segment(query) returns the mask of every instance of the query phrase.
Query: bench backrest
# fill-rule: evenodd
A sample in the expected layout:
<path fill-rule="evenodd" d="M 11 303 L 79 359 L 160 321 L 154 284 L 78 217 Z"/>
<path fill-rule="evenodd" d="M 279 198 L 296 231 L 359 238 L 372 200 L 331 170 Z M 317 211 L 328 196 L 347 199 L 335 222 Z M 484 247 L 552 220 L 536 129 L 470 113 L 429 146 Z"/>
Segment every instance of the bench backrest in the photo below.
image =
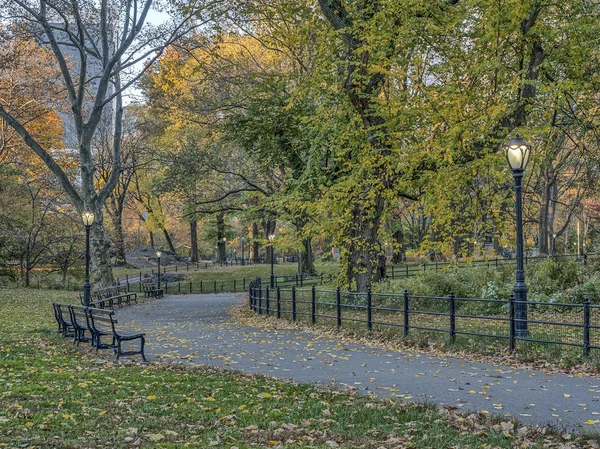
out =
<path fill-rule="evenodd" d="M 55 311 L 55 315 L 57 318 L 57 320 L 60 319 L 62 323 L 68 325 L 72 325 L 72 321 L 70 315 L 68 311 L 68 305 L 64 304 L 57 303 L 53 303 L 53 304 Z"/>
<path fill-rule="evenodd" d="M 92 332 L 115 332 L 114 325 L 118 322 L 114 318 L 114 312 L 107 310 L 91 308 L 88 308 L 86 312 L 88 321 L 88 327 L 94 331 Z"/>

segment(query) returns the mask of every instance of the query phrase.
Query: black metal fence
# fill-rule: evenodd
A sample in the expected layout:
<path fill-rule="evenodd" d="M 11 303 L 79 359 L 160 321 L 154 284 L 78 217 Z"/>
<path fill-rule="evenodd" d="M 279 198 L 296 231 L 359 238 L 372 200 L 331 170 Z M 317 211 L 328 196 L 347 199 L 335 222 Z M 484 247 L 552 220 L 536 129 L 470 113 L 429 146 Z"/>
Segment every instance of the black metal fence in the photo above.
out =
<path fill-rule="evenodd" d="M 258 278 L 245 278 L 221 280 L 202 280 L 193 282 L 189 281 L 166 282 L 162 281 L 161 286 L 164 290 L 164 294 L 188 294 L 229 293 L 247 292 L 251 282 Z M 332 282 L 333 278 L 331 274 L 327 275 L 323 274 L 311 276 L 307 275 L 297 274 L 298 275 L 280 276 L 274 277 L 274 285 L 281 287 L 290 287 L 292 286 L 301 288 L 319 285 Z M 121 284 L 128 292 L 142 292 L 144 283 Z M 270 276 L 261 278 L 264 285 L 269 285 L 270 281 Z M 153 283 L 157 283 L 157 276 L 152 278 Z"/>
<path fill-rule="evenodd" d="M 418 263 L 408 263 L 396 265 L 391 265 L 386 268 L 386 277 L 390 279 L 403 278 L 415 276 L 420 273 L 429 271 L 442 272 L 449 269 L 460 269 L 481 267 L 494 268 L 515 264 L 515 258 L 495 257 L 465 262 L 434 261 Z M 573 254 L 546 256 L 525 256 L 523 264 L 527 265 L 551 259 L 558 261 L 566 261 L 570 260 L 584 264 L 591 262 L 597 261 L 598 257 L 597 253 L 588 253 L 590 254 L 578 255 Z"/>
<path fill-rule="evenodd" d="M 392 329 L 406 337 L 419 333 L 440 334 L 452 345 L 458 337 L 477 337 L 477 341 L 502 342 L 512 353 L 522 343 L 549 344 L 582 348 L 583 357 L 588 357 L 591 350 L 600 349 L 600 305 L 591 304 L 588 297 L 581 303 L 556 303 L 527 301 L 529 315 L 526 320 L 516 318 L 515 307 L 518 302 L 512 297 L 506 300 L 478 298 L 457 298 L 452 293 L 447 296 L 422 296 L 412 295 L 406 290 L 401 294 L 343 292 L 338 288 L 334 290 L 327 289 L 287 287 L 278 286 L 273 289 L 258 280 L 249 284 L 249 308 L 259 314 L 272 315 L 294 321 L 329 324 L 338 327 L 359 327 L 369 331 L 376 330 Z M 525 336 L 516 334 L 516 324 L 520 321 L 527 321 L 528 332 Z"/>

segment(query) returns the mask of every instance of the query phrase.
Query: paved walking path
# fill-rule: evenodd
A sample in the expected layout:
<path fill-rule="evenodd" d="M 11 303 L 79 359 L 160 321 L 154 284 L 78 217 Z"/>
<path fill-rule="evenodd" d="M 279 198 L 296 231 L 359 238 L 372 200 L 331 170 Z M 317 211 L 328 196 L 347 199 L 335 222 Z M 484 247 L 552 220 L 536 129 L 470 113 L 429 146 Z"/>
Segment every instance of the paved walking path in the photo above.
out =
<path fill-rule="evenodd" d="M 171 296 L 118 311 L 119 323 L 141 329 L 148 333 L 148 353 L 150 360 L 184 361 L 270 375 L 303 383 L 317 383 L 345 388 L 354 388 L 364 393 L 372 392 L 379 395 L 439 403 L 465 410 L 487 411 L 491 414 L 511 415 L 523 422 L 541 425 L 549 424 L 571 429 L 582 426 L 591 429 L 600 426 L 600 379 L 562 375 L 548 375 L 540 371 L 528 371 L 482 363 L 474 363 L 449 357 L 435 357 L 408 351 L 397 352 L 342 342 L 333 338 L 295 330 L 264 330 L 231 323 L 227 311 L 231 306 L 244 300 L 243 294 L 197 295 Z M 596 421 L 594 425 L 584 424 L 590 420 Z"/>

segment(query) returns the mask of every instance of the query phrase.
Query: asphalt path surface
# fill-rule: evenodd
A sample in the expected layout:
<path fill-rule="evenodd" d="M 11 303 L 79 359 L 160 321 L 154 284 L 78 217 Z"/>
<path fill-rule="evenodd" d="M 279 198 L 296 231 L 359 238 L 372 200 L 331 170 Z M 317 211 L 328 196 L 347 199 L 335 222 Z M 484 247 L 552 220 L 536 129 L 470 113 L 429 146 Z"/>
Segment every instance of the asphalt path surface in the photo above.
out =
<path fill-rule="evenodd" d="M 332 337 L 299 330 L 266 330 L 237 324 L 231 321 L 228 311 L 231 306 L 245 300 L 242 294 L 197 295 L 170 296 L 117 311 L 120 325 L 147 332 L 147 354 L 150 360 L 178 361 L 215 366 L 253 373 L 260 373 L 302 383 L 329 385 L 408 400 L 433 402 L 466 411 L 484 411 L 488 413 L 515 417 L 521 422 L 538 425 L 551 425 L 572 430 L 581 427 L 600 430 L 600 379 L 594 378 L 552 374 L 481 363 L 475 363 L 451 357 L 436 357 L 409 351 L 392 351 L 343 342 Z"/>

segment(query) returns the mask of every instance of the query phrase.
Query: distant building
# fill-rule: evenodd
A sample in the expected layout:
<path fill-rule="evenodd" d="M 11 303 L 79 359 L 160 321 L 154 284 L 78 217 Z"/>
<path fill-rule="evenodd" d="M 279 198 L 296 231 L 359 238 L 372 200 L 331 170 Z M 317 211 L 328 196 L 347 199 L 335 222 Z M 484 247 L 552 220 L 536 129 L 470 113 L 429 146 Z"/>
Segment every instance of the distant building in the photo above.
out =
<path fill-rule="evenodd" d="M 102 73 L 102 65 L 101 61 L 88 54 L 87 58 L 86 81 L 86 88 L 87 94 L 84 100 L 83 108 L 84 110 L 84 120 L 86 121 L 92 109 Z M 74 83 L 78 80 L 79 74 L 80 60 L 79 51 L 72 43 L 67 33 L 59 28 L 64 28 L 64 24 L 60 23 L 52 23 L 50 24 L 54 29 L 54 36 L 64 57 L 71 66 L 70 69 Z M 71 110 L 56 110 L 63 123 L 64 134 L 63 139 L 64 145 L 68 150 L 77 151 L 79 146 L 76 126 L 72 114 Z M 106 136 L 112 136 L 114 128 L 114 114 L 115 110 L 114 101 L 105 106 L 103 112 L 100 124 L 99 123 L 97 138 L 101 139 Z M 100 49 L 100 41 L 99 30 L 95 27 L 88 27 L 89 35 L 98 37 L 96 44 Z M 44 44 L 49 45 L 45 33 L 41 33 L 41 39 Z M 115 91 L 109 86 L 107 97 L 111 95 Z"/>

